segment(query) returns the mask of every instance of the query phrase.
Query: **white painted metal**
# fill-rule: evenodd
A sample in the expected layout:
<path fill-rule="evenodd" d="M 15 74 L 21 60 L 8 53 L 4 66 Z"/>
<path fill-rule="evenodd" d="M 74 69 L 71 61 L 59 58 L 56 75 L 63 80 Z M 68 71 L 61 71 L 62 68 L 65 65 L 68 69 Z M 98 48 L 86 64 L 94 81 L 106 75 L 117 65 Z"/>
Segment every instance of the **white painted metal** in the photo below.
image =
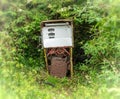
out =
<path fill-rule="evenodd" d="M 44 48 L 57 47 L 63 47 L 68 46 L 66 47 L 71 46 L 69 47 L 73 46 L 72 31 L 72 26 L 67 23 L 49 23 L 51 24 L 48 23 L 46 24 L 45 25 L 42 29 L 42 36 L 43 46 Z"/>
<path fill-rule="evenodd" d="M 52 24 L 48 23 L 45 23 L 45 26 L 49 26 L 47 27 L 52 26 L 62 26 L 69 25 L 69 23 L 67 22 L 65 23 L 54 23 L 56 24 L 50 23 Z"/>

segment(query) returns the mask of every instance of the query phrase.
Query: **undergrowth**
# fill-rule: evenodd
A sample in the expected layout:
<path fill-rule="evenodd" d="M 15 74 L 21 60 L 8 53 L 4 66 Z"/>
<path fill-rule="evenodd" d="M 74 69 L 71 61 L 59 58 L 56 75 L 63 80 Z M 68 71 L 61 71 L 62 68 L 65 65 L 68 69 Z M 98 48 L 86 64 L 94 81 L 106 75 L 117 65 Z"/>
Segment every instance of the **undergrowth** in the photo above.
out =
<path fill-rule="evenodd" d="M 120 78 L 119 72 L 117 75 L 113 72 L 109 70 L 103 70 L 101 73 L 101 74 L 95 72 L 93 75 L 94 70 L 87 73 L 85 72 L 84 74 L 77 72 L 75 73 L 73 78 L 56 78 L 49 75 L 47 73 L 44 69 L 41 68 L 37 69 L 32 67 L 31 70 L 29 67 L 27 70 L 26 66 L 25 66 L 14 60 L 13 59 L 15 48 L 11 47 L 11 37 L 7 34 L 1 33 L 0 36 L 1 37 L 0 40 L 1 44 L 0 45 L 1 49 L 0 54 L 1 54 L 0 61 L 1 64 L 0 69 L 0 98 L 3 99 L 3 98 L 6 99 L 79 99 L 77 98 L 83 99 L 81 98 L 85 99 L 89 98 L 90 99 L 119 99 L 120 97 L 120 88 L 118 87 L 120 83 L 119 84 L 120 81 L 119 76 Z M 4 43 L 7 40 L 10 42 Z"/>

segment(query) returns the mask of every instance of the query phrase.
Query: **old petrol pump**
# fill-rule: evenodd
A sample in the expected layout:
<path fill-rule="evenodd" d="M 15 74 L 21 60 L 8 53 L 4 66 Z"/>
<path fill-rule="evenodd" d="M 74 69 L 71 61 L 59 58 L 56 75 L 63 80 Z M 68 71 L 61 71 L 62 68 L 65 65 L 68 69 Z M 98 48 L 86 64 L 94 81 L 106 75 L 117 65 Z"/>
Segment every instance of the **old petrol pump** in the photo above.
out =
<path fill-rule="evenodd" d="M 73 40 L 73 24 L 72 20 L 51 20 L 47 21 L 43 21 L 41 24 L 41 30 L 42 42 L 44 50 L 45 59 L 46 65 L 47 70 L 50 75 L 58 77 L 66 77 L 66 76 L 68 77 L 73 75 L 73 67 L 72 56 Z"/>

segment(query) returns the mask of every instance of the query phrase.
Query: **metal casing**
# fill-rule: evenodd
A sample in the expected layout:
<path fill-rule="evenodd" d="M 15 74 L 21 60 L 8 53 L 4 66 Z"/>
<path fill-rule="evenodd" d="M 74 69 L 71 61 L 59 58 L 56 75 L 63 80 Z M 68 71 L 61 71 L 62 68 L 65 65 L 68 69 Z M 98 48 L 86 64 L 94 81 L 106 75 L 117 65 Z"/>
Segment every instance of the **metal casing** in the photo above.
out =
<path fill-rule="evenodd" d="M 60 47 L 73 47 L 73 25 L 71 20 L 52 20 L 48 21 L 43 21 L 41 25 L 42 31 L 41 30 L 42 39 L 43 47 L 45 48 Z"/>

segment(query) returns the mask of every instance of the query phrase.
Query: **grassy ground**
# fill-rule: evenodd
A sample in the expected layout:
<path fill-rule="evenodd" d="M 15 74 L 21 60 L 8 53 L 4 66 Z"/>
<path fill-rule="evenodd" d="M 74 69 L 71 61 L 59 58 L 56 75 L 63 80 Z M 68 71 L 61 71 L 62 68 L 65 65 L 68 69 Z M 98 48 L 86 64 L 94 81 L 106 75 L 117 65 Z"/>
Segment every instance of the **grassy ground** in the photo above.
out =
<path fill-rule="evenodd" d="M 11 86 L 16 88 L 13 90 L 7 89 L 10 88 L 5 86 L 5 85 L 0 88 L 0 98 L 3 99 L 21 99 L 119 99 L 120 97 L 120 88 L 116 87 L 107 88 L 105 84 L 99 85 L 101 84 L 96 84 L 92 83 L 91 85 L 87 85 L 85 86 L 80 84 L 75 84 L 75 86 L 71 85 L 69 85 L 69 82 L 66 82 L 67 86 L 59 82 L 56 82 L 55 87 L 53 87 L 46 83 L 38 84 L 33 84 L 35 83 L 29 84 L 31 83 L 24 80 L 23 83 L 23 85 L 19 86 L 13 86 L 13 85 Z M 62 78 L 61 80 L 63 80 Z"/>
<path fill-rule="evenodd" d="M 81 82 L 79 77 L 74 76 L 73 78 L 62 78 L 62 79 L 49 76 L 43 69 L 39 75 L 35 73 L 29 71 L 26 75 L 23 73 L 16 73 L 12 75 L 10 80 L 9 78 L 7 78 L 11 76 L 7 76 L 5 78 L 1 78 L 0 94 L 0 98 L 3 99 L 3 98 L 6 99 L 119 99 L 120 97 L 120 91 L 119 82 L 115 83 L 116 81 L 116 79 L 114 83 L 110 84 L 110 82 L 103 79 L 99 79 L 97 78 L 93 79 L 96 80 L 95 82 L 91 80 L 88 80 L 84 82 Z M 13 81 L 11 80 L 12 78 L 13 80 Z"/>

